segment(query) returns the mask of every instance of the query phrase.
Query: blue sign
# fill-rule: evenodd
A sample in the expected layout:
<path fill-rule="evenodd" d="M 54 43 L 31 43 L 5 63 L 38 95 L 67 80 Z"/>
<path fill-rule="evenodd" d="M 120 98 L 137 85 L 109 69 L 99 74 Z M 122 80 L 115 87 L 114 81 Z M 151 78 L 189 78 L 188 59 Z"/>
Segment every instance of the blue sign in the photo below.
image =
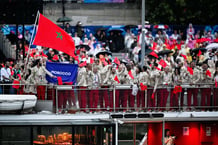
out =
<path fill-rule="evenodd" d="M 46 69 L 50 72 L 55 76 L 60 77 L 62 78 L 62 82 L 73 82 L 74 85 L 76 82 L 78 69 L 78 65 L 76 64 L 59 63 L 58 61 L 58 63 L 52 62 L 46 62 Z M 46 78 L 48 82 L 53 83 L 57 83 L 57 78 L 51 78 L 50 76 L 46 75 Z"/>

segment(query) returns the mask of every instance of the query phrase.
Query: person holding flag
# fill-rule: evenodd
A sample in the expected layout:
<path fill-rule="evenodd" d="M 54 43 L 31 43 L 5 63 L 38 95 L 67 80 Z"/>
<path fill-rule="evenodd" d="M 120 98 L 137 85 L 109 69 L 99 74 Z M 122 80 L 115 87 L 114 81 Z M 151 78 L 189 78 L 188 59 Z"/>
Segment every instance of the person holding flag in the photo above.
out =
<path fill-rule="evenodd" d="M 101 77 L 97 67 L 94 67 L 93 70 L 91 68 L 89 63 L 88 66 L 88 70 L 87 74 L 88 73 L 87 77 L 88 83 L 88 88 L 92 90 L 89 91 L 89 108 L 91 109 L 90 112 L 95 111 L 96 111 L 98 103 L 100 98 L 98 97 L 100 96 L 99 93 L 99 89 L 101 85 Z"/>
<path fill-rule="evenodd" d="M 180 68 L 175 68 L 174 72 L 172 76 L 172 84 L 174 87 L 174 89 L 171 89 L 170 100 L 170 110 L 176 109 L 177 110 L 179 106 L 179 99 L 178 101 L 179 97 L 180 91 L 179 93 L 176 89 L 175 91 L 176 87 L 180 86 L 181 87 L 180 85 L 182 84 L 182 79 L 180 73 Z"/>
<path fill-rule="evenodd" d="M 105 66 L 100 70 L 99 71 L 101 79 L 102 83 L 101 81 L 101 88 L 103 88 L 103 90 L 101 92 L 102 96 L 101 94 L 101 98 L 99 98 L 100 102 L 101 109 L 102 108 L 106 108 L 103 110 L 106 110 L 109 106 L 109 101 L 108 90 L 109 86 L 107 85 L 107 81 L 105 80 L 109 74 L 110 72 L 110 70 L 112 66 L 107 64 L 108 63 L 102 64 Z"/>
<path fill-rule="evenodd" d="M 163 106 L 162 110 L 165 110 L 167 101 L 168 99 L 169 94 L 170 90 L 169 87 L 171 86 L 172 82 L 172 73 L 168 70 L 170 69 L 167 65 L 163 70 L 162 77 L 161 75 L 162 79 L 161 77 L 162 83 L 161 81 L 162 85 L 162 93 L 160 97 L 161 105 L 162 108 Z"/>
<path fill-rule="evenodd" d="M 157 89 L 157 87 L 161 87 L 161 82 L 162 82 L 161 78 L 162 74 L 161 69 L 158 68 L 158 64 L 156 63 L 155 62 L 152 66 L 152 70 L 150 72 L 150 86 L 155 88 L 153 90 L 151 93 L 149 90 L 148 94 L 148 98 L 154 99 L 152 100 L 154 101 L 153 104 L 154 102 L 155 104 L 155 97 L 156 93 L 158 98 L 156 98 L 157 99 L 157 103 L 156 107 L 161 107 L 161 104 L 160 97 L 162 97 L 162 89 L 160 88 Z"/>
<path fill-rule="evenodd" d="M 35 66 L 31 68 L 31 71 L 33 75 L 35 82 L 35 83 L 37 87 L 37 95 L 39 100 L 45 100 L 45 94 L 46 86 L 45 87 L 46 83 L 47 85 L 46 74 L 53 78 L 56 78 L 56 76 L 55 76 L 50 72 L 48 71 L 41 61 L 42 60 L 37 59 L 35 62 Z"/>
<path fill-rule="evenodd" d="M 209 69 L 208 66 L 205 62 L 202 66 L 202 70 L 200 75 L 201 77 L 201 83 L 204 84 L 206 84 L 201 86 L 202 87 L 201 90 L 201 105 L 202 107 L 206 105 L 206 106 L 210 106 L 211 104 L 211 86 L 207 84 L 211 84 L 213 79 L 213 75 L 212 77 L 213 74 L 210 72 L 212 71 L 210 67 Z M 206 102 L 205 100 L 206 97 Z"/>
<path fill-rule="evenodd" d="M 145 110 L 145 107 L 148 107 L 146 106 L 145 105 L 145 99 L 147 99 L 147 93 L 149 82 L 149 78 L 148 67 L 144 66 L 143 65 L 142 72 L 140 74 L 138 84 L 140 87 L 139 91 L 137 95 L 137 107 L 140 108 L 140 105 L 142 109 Z"/>
<path fill-rule="evenodd" d="M 117 74 L 116 67 L 117 66 L 114 66 L 112 67 L 111 68 L 108 75 L 104 81 L 107 81 L 107 85 L 108 83 L 111 87 L 109 95 L 109 103 L 110 107 L 109 111 L 112 111 L 114 104 L 114 100 L 115 102 L 115 107 L 118 112 L 119 104 L 119 100 L 120 92 L 117 88 L 115 91 L 115 101 L 113 95 L 112 87 L 116 87 L 115 86 L 120 84 L 120 79 Z"/>
<path fill-rule="evenodd" d="M 119 80 L 121 85 L 129 85 L 129 81 L 130 80 L 126 79 L 127 74 L 128 76 L 128 72 L 126 66 L 122 63 L 118 68 L 117 72 L 117 76 Z M 124 113 L 127 109 L 127 103 L 128 97 L 130 93 L 130 90 L 128 89 L 122 89 L 117 91 L 119 91 L 119 104 L 120 102 L 119 106 L 121 103 Z M 129 70 L 131 69 L 129 66 Z"/>
<path fill-rule="evenodd" d="M 198 89 L 196 84 L 200 82 L 200 73 L 199 69 L 195 66 L 195 62 L 193 62 L 195 61 L 191 62 L 190 67 L 187 66 L 187 70 L 186 73 L 182 74 L 184 75 L 183 77 L 187 83 L 188 83 L 190 88 L 187 89 L 187 104 L 189 108 L 186 109 L 190 110 L 192 97 L 193 95 L 193 106 L 195 106 L 195 108 L 198 104 L 197 97 L 198 93 Z"/>

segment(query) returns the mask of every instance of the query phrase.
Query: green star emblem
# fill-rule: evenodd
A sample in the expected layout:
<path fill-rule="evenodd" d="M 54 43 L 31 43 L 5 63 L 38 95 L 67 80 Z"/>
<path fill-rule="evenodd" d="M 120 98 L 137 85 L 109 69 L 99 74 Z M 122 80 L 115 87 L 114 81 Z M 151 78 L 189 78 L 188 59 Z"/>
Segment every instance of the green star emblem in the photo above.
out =
<path fill-rule="evenodd" d="M 61 32 L 55 32 L 57 33 L 57 37 L 55 38 L 60 38 L 62 40 L 63 35 L 62 37 Z"/>

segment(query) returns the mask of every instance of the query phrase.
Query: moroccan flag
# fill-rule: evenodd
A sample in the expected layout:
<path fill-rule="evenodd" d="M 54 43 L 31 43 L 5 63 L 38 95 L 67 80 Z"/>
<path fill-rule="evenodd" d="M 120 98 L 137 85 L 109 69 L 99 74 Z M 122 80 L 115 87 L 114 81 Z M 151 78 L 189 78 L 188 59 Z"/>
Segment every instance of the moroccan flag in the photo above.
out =
<path fill-rule="evenodd" d="M 140 87 L 142 91 L 147 90 L 147 86 L 142 83 L 140 83 Z"/>
<path fill-rule="evenodd" d="M 120 83 L 119 78 L 118 80 L 117 74 L 114 79 L 116 81 L 119 83 Z"/>
<path fill-rule="evenodd" d="M 160 68 L 155 66 L 156 69 L 160 71 L 162 70 Z"/>
<path fill-rule="evenodd" d="M 94 59 L 92 58 L 90 58 L 90 64 L 93 64 L 94 63 Z"/>
<path fill-rule="evenodd" d="M 87 62 L 85 61 L 81 63 L 80 62 L 79 67 L 83 67 L 87 65 Z"/>
<path fill-rule="evenodd" d="M 200 56 L 202 53 L 200 49 L 197 56 Z"/>
<path fill-rule="evenodd" d="M 167 65 L 167 64 L 162 58 L 159 62 L 159 63 L 164 69 Z"/>
<path fill-rule="evenodd" d="M 211 77 L 211 73 L 208 69 L 206 72 L 206 73 L 207 76 Z"/>
<path fill-rule="evenodd" d="M 174 95 L 175 94 L 182 92 L 182 87 L 180 86 L 175 86 L 174 90 L 173 91 Z"/>
<path fill-rule="evenodd" d="M 33 42 L 34 45 L 37 45 L 52 48 L 63 52 L 73 57 L 75 57 L 74 50 L 75 52 L 75 45 L 73 40 L 71 36 L 62 29 L 41 14 L 40 13 L 39 18 L 38 27 L 35 38 Z"/>
<path fill-rule="evenodd" d="M 186 60 L 187 60 L 187 56 L 183 54 L 179 54 Z"/>
<path fill-rule="evenodd" d="M 151 55 L 157 58 L 158 58 L 158 55 L 153 51 L 149 54 Z"/>
<path fill-rule="evenodd" d="M 115 64 L 120 65 L 120 62 L 118 58 L 116 56 L 114 59 L 114 63 L 117 63 Z"/>
<path fill-rule="evenodd" d="M 19 89 L 20 85 L 19 87 L 20 82 L 18 80 L 14 80 L 13 82 L 13 86 L 12 87 L 16 89 Z"/>
<path fill-rule="evenodd" d="M 134 78 L 132 74 L 131 69 L 128 73 L 129 77 L 130 76 L 133 80 Z"/>
<path fill-rule="evenodd" d="M 187 72 L 188 70 L 190 74 L 193 75 L 193 69 L 191 67 L 187 67 Z"/>
<path fill-rule="evenodd" d="M 157 43 L 153 42 L 153 46 L 150 48 L 153 50 L 155 50 L 157 45 Z"/>

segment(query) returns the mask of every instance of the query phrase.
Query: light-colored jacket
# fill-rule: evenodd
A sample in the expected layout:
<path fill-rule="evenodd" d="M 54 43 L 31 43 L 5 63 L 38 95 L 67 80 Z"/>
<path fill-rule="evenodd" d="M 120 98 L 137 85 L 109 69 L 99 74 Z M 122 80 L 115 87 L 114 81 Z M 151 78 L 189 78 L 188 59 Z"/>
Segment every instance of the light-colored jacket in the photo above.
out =
<path fill-rule="evenodd" d="M 83 67 L 79 69 L 78 73 L 77 82 L 78 82 L 77 85 L 80 86 L 87 87 L 88 86 L 87 79 L 87 72 L 85 67 Z"/>

